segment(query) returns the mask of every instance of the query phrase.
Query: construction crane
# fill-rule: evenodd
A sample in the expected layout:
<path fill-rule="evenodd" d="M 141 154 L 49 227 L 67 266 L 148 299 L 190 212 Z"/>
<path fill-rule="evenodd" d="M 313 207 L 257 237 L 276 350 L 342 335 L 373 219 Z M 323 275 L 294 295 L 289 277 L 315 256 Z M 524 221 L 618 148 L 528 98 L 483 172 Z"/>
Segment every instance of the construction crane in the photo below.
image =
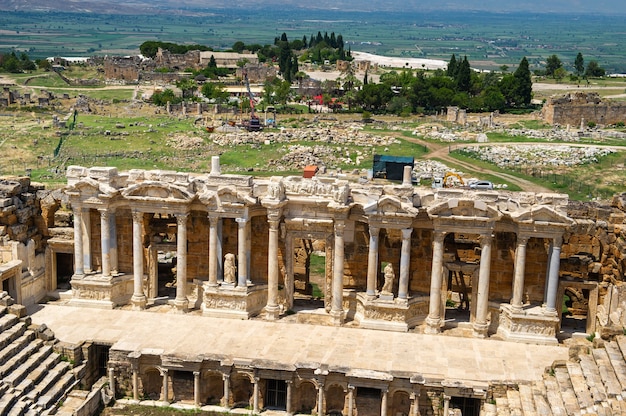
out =
<path fill-rule="evenodd" d="M 244 125 L 248 131 L 260 131 L 262 127 L 258 116 L 255 111 L 255 107 L 254 96 L 251 90 L 248 78 L 247 72 L 244 68 L 243 73 L 245 83 L 248 94 L 250 107 L 251 109 L 250 120 Z"/>

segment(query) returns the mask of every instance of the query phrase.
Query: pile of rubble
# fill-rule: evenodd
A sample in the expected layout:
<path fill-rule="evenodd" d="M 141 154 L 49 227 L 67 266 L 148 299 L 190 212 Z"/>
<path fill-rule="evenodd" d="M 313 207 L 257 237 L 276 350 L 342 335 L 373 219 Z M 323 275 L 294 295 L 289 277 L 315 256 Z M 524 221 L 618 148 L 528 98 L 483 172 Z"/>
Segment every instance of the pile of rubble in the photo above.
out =
<path fill-rule="evenodd" d="M 586 147 L 564 146 L 551 146 L 535 144 L 533 145 L 499 146 L 482 146 L 468 147 L 462 150 L 466 153 L 471 153 L 473 157 L 495 164 L 500 167 L 523 166 L 573 166 L 599 162 L 598 159 L 614 152 L 614 150 L 592 146 Z"/>
<path fill-rule="evenodd" d="M 196 149 L 201 147 L 205 145 L 204 139 L 200 137 L 196 136 L 188 136 L 184 134 L 176 134 L 171 136 L 167 140 L 167 145 L 177 150 L 183 150 Z"/>

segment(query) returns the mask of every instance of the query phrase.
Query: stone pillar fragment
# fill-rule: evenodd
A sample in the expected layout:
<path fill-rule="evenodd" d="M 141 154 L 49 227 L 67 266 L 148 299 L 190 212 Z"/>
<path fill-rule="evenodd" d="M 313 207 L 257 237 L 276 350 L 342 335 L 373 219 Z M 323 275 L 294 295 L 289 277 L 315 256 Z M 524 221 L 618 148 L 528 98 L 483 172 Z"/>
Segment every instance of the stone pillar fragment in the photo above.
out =
<path fill-rule="evenodd" d="M 212 216 L 208 218 L 210 222 L 209 235 L 209 286 L 217 286 L 218 268 L 218 223 L 220 219 Z"/>
<path fill-rule="evenodd" d="M 143 213 L 135 210 L 132 214 L 133 220 L 133 267 L 134 287 L 133 294 L 131 298 L 131 302 L 134 310 L 145 309 L 147 300 L 143 290 L 143 277 L 144 271 L 143 267 L 144 263 L 143 256 L 143 240 L 142 231 Z"/>
<path fill-rule="evenodd" d="M 279 312 L 278 297 L 279 269 L 279 261 L 278 250 L 279 234 L 280 212 L 268 213 L 269 233 L 268 256 L 268 295 L 267 304 L 265 308 L 266 314 L 266 318 L 269 320 L 274 320 L 278 319 Z"/>
<path fill-rule="evenodd" d="M 74 275 L 82 277 L 84 276 L 83 240 L 82 235 L 82 209 L 79 205 L 73 209 L 74 219 L 73 217 L 74 227 Z"/>
<path fill-rule="evenodd" d="M 187 223 L 188 213 L 176 215 L 177 225 L 177 253 L 176 276 L 177 280 L 176 291 L 176 296 L 174 304 L 179 312 L 184 312 L 188 309 L 187 288 Z"/>
<path fill-rule="evenodd" d="M 259 386 L 259 378 L 254 377 L 254 383 L 253 388 L 254 386 L 253 393 L 253 413 L 258 415 L 259 411 L 259 393 L 260 395 Z"/>
<path fill-rule="evenodd" d="M 110 252 L 110 260 L 111 274 L 115 276 L 119 275 L 118 249 L 117 240 L 117 225 L 115 211 L 109 209 L 109 219 L 110 241 L 110 246 L 109 244 Z"/>
<path fill-rule="evenodd" d="M 199 371 L 195 371 L 193 372 L 194 380 L 194 406 L 198 407 L 201 405 L 200 392 L 200 373 Z"/>
<path fill-rule="evenodd" d="M 518 235 L 517 246 L 515 253 L 514 277 L 513 296 L 511 302 L 512 307 L 518 311 L 522 310 L 523 302 L 524 281 L 525 275 L 526 249 L 528 237 Z"/>
<path fill-rule="evenodd" d="M 410 269 L 411 238 L 412 228 L 402 229 L 402 241 L 400 265 L 400 270 L 399 285 L 398 298 L 405 300 L 408 298 L 408 293 Z"/>
<path fill-rule="evenodd" d="M 222 375 L 224 386 L 224 390 L 223 395 L 222 406 L 227 409 L 230 409 L 230 375 L 226 374 Z"/>
<path fill-rule="evenodd" d="M 443 278 L 443 259 L 444 241 L 445 233 L 440 231 L 434 231 L 433 252 L 430 293 L 429 310 L 429 314 L 426 321 L 425 333 L 434 334 L 440 332 L 441 320 L 441 293 Z"/>
<path fill-rule="evenodd" d="M 91 226 L 90 209 L 83 209 L 82 222 L 82 230 L 83 250 L 83 254 L 84 270 L 85 274 L 90 274 L 92 271 L 91 234 Z"/>
<path fill-rule="evenodd" d="M 238 288 L 245 288 L 248 280 L 248 254 L 246 251 L 247 241 L 250 237 L 248 233 L 247 234 L 248 229 L 247 225 L 248 221 L 246 218 L 237 218 L 236 221 L 238 225 L 238 254 L 237 262 L 238 260 L 237 270 L 238 274 L 237 283 Z"/>
<path fill-rule="evenodd" d="M 163 383 L 163 400 L 162 400 L 165 404 L 169 403 L 169 385 L 168 370 L 166 369 L 162 369 Z"/>
<path fill-rule="evenodd" d="M 483 338 L 487 336 L 488 327 L 489 327 L 487 320 L 488 316 L 489 286 L 491 259 L 491 249 L 493 236 L 489 235 L 482 235 L 480 240 L 481 250 L 478 287 L 476 303 L 477 305 L 475 321 L 473 326 L 474 336 Z"/>
<path fill-rule="evenodd" d="M 560 259 L 560 255 L 562 243 L 562 237 L 555 237 L 553 241 L 550 259 L 547 290 L 546 295 L 546 311 L 549 313 L 556 313 L 556 304 L 559 279 Z"/>
<path fill-rule="evenodd" d="M 104 209 L 100 210 L 101 234 L 101 250 L 102 268 L 101 272 L 103 277 L 111 277 L 110 260 L 110 223 L 109 214 L 108 210 Z"/>
<path fill-rule="evenodd" d="M 373 299 L 376 294 L 376 286 L 379 267 L 378 263 L 379 253 L 379 246 L 378 248 L 379 240 L 379 233 L 380 229 L 375 227 L 370 226 L 369 229 L 370 236 L 369 245 L 368 259 L 367 282 L 367 293 L 368 298 Z"/>
<path fill-rule="evenodd" d="M 381 406 L 381 410 L 380 412 L 381 416 L 387 416 L 388 398 L 388 389 L 383 389 L 382 391 Z"/>
<path fill-rule="evenodd" d="M 345 222 L 342 220 L 335 220 L 335 227 L 334 251 L 333 268 L 332 291 L 332 301 L 330 314 L 335 325 L 341 325 L 343 322 L 343 287 L 344 265 L 344 238 Z"/>

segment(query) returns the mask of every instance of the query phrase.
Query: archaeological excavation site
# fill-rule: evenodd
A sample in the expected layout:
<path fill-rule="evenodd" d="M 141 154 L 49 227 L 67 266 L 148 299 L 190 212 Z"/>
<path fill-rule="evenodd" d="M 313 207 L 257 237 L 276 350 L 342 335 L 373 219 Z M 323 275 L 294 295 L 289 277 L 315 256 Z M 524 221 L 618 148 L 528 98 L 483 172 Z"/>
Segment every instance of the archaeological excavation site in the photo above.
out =
<path fill-rule="evenodd" d="M 0 281 L 0 415 L 95 414 L 101 406 L 117 402 L 245 413 L 381 416 L 626 414 L 626 359 L 624 270 L 626 266 L 626 194 L 616 195 L 608 203 L 571 201 L 566 194 L 413 186 L 408 168 L 401 182 L 353 181 L 337 175 L 255 177 L 221 173 L 219 157 L 214 157 L 208 174 L 69 166 L 66 187 L 51 191 L 25 177 L 3 178 L 0 183 Z"/>

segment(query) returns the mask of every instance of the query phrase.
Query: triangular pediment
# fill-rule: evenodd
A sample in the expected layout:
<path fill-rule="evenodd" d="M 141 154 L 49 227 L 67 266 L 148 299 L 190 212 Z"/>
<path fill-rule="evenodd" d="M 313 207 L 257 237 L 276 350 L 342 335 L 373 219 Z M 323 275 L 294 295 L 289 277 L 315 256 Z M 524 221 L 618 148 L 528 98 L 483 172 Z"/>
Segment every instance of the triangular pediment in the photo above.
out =
<path fill-rule="evenodd" d="M 427 209 L 428 215 L 432 218 L 453 218 L 462 220 L 465 219 L 498 220 L 503 216 L 496 207 L 492 206 L 481 200 L 463 199 L 449 199 Z"/>
<path fill-rule="evenodd" d="M 558 225 L 569 225 L 573 223 L 573 220 L 566 215 L 548 206 L 539 206 L 537 207 L 533 207 L 528 210 L 510 214 L 511 218 L 518 223 L 538 223 Z"/>
<path fill-rule="evenodd" d="M 119 191 L 107 184 L 103 183 L 91 178 L 84 178 L 66 189 L 70 192 L 76 192 L 81 195 L 81 199 L 86 200 L 90 199 L 95 200 L 104 197 L 110 198 L 117 194 Z"/>
<path fill-rule="evenodd" d="M 404 202 L 400 199 L 398 197 L 385 195 L 380 198 L 377 202 L 364 207 L 364 211 L 366 215 L 396 216 L 415 216 L 419 212 L 411 204 Z"/>
<path fill-rule="evenodd" d="M 125 197 L 131 199 L 141 199 L 151 201 L 170 201 L 189 202 L 193 199 L 194 195 L 185 189 L 171 184 L 159 182 L 144 182 L 131 186 L 122 192 Z"/>

